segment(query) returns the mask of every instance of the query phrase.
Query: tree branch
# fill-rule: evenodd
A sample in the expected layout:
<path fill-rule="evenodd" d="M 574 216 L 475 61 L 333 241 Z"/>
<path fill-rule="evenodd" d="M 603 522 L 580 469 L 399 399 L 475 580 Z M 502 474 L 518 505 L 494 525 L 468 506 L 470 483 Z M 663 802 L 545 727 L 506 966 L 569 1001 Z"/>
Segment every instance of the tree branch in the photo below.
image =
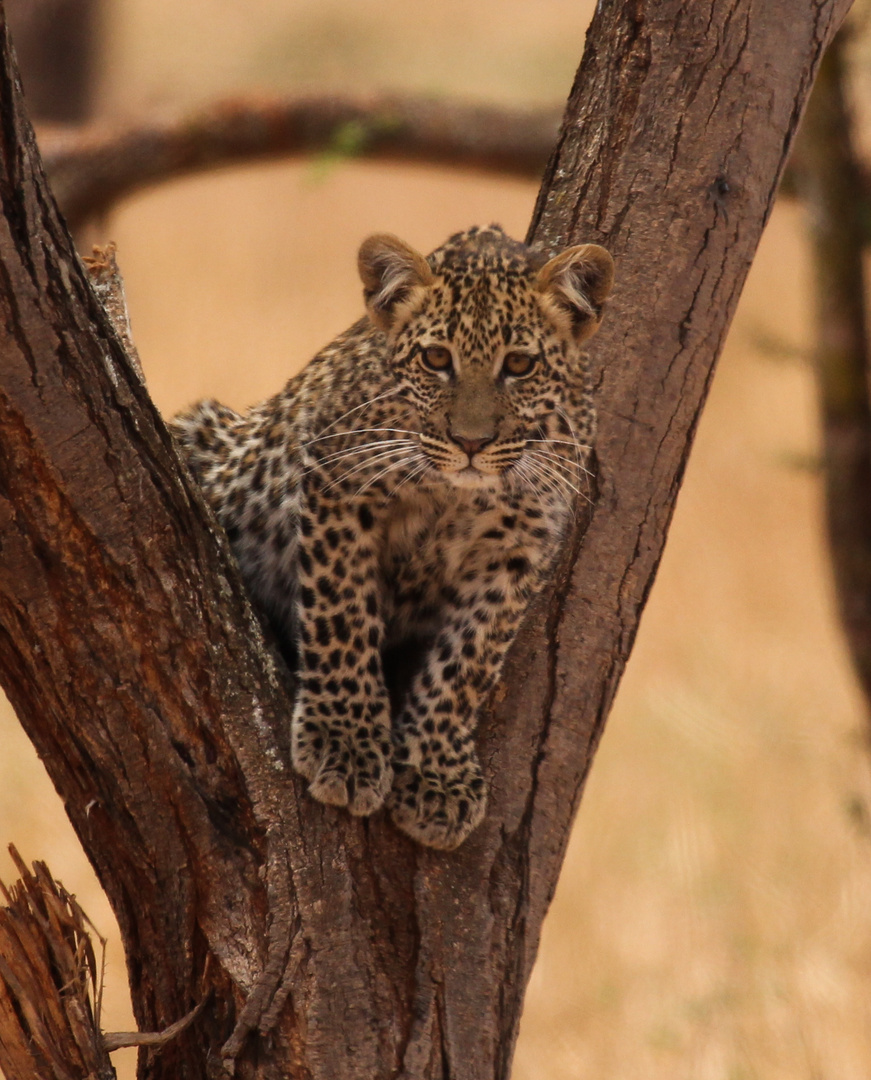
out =
<path fill-rule="evenodd" d="M 338 96 L 263 100 L 229 100 L 174 117 L 153 120 L 130 127 L 47 128 L 40 131 L 40 146 L 55 195 L 72 229 L 125 196 L 157 182 L 222 165 L 315 153 L 344 157 L 362 157 L 460 167 L 538 179 L 552 147 L 560 121 L 560 109 L 517 110 L 413 96 L 381 95 L 355 98 Z"/>
<path fill-rule="evenodd" d="M 530 236 L 556 247 L 579 239 L 601 241 L 617 255 L 620 286 L 595 352 L 600 421 L 600 493 L 583 540 L 576 539 L 551 592 L 537 603 L 515 648 L 478 745 L 492 785 L 488 816 L 467 843 L 449 855 L 415 847 L 380 816 L 361 821 L 307 798 L 289 769 L 285 734 L 290 703 L 228 557 L 88 282 L 48 193 L 14 79 L 6 34 L 0 83 L 0 253 L 3 367 L 0 394 L 0 675 L 59 792 L 116 910 L 127 950 L 134 1008 L 142 1030 L 167 1028 L 211 990 L 213 1006 L 144 1066 L 145 1077 L 198 1077 L 224 1053 L 242 1077 L 506 1078 L 524 990 L 580 793 L 658 563 L 689 448 L 719 350 L 770 207 L 821 53 L 848 5 L 847 0 L 630 0 L 601 0 L 536 209 Z"/>

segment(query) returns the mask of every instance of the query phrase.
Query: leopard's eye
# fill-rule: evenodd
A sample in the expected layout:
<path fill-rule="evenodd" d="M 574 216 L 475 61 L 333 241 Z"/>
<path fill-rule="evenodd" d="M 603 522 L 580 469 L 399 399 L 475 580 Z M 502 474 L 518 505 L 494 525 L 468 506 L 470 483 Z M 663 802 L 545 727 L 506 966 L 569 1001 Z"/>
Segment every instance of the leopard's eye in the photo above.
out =
<path fill-rule="evenodd" d="M 449 349 L 443 346 L 429 346 L 421 350 L 421 358 L 424 366 L 435 372 L 446 372 L 451 370 L 453 361 L 452 355 Z"/>
<path fill-rule="evenodd" d="M 521 378 L 531 374 L 537 363 L 537 357 L 530 354 L 519 352 L 509 352 L 505 357 L 503 361 L 502 370 L 505 375 L 517 378 Z"/>

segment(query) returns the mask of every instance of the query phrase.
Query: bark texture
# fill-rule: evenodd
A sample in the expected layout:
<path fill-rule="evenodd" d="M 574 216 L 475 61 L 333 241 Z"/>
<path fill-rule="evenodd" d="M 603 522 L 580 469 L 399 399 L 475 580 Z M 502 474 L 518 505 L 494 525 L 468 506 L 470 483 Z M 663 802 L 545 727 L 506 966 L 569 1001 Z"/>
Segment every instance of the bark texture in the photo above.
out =
<path fill-rule="evenodd" d="M 14 848 L 10 853 L 22 879 L 9 890 L 0 882 L 0 894 L 7 905 L 0 909 L 0 1069 L 8 1080 L 68 1080 L 114 1080 L 115 1074 L 99 1026 L 101 972 L 90 936 L 88 920 L 74 898 L 52 879 L 44 864 L 36 863 L 32 873 L 27 870 Z"/>
<path fill-rule="evenodd" d="M 360 821 L 309 800 L 287 764 L 288 686 L 263 641 L 223 542 L 178 464 L 165 429 L 99 306 L 46 189 L 4 40 L 0 96 L 0 297 L 3 357 L 0 402 L 0 676 L 57 787 L 118 915 L 126 945 L 136 1017 L 144 1030 L 166 1029 L 211 992 L 203 1012 L 172 1044 L 143 1053 L 141 1077 L 179 1079 L 221 1075 L 223 1057 L 243 1078 L 507 1078 L 523 995 L 581 790 L 653 578 L 707 387 L 817 66 L 849 0 L 601 0 L 529 234 L 556 247 L 579 240 L 603 242 L 618 259 L 619 287 L 595 348 L 600 419 L 598 501 L 567 554 L 552 591 L 538 601 L 514 650 L 479 742 L 493 792 L 486 821 L 457 852 L 446 855 L 415 847 L 380 816 Z"/>

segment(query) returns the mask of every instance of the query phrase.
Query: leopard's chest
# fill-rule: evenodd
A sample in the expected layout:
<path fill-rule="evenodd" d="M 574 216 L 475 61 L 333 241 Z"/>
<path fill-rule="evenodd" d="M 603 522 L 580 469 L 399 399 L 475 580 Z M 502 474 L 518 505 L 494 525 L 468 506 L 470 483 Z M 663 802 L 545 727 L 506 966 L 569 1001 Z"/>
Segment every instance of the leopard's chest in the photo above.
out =
<path fill-rule="evenodd" d="M 392 636 L 400 637 L 409 632 L 428 632 L 438 625 L 444 608 L 456 606 L 459 584 L 482 575 L 492 560 L 509 551 L 521 551 L 534 563 L 539 562 L 544 537 L 532 535 L 522 508 L 500 493 L 485 493 L 450 489 L 437 495 L 424 493 L 392 508 L 383 522 L 381 536 L 380 567 L 385 617 L 393 630 Z"/>

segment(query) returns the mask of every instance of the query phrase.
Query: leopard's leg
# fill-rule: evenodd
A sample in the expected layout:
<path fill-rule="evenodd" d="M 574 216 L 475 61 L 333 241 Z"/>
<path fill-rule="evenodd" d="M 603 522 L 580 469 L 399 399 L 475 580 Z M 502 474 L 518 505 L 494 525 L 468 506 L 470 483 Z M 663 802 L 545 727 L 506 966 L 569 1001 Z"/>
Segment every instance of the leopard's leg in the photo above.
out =
<path fill-rule="evenodd" d="M 491 547 L 467 561 L 458 581 L 442 590 L 445 603 L 440 631 L 412 685 L 394 731 L 394 786 L 389 802 L 393 819 L 398 827 L 423 844 L 449 850 L 461 843 L 482 819 L 486 806 L 486 786 L 475 749 L 474 734 L 479 712 L 497 679 L 506 654 L 515 637 L 531 597 L 541 578 L 541 567 L 522 550 L 496 551 Z"/>
<path fill-rule="evenodd" d="M 381 806 L 392 784 L 390 709 L 382 672 L 381 654 L 384 632 L 380 612 L 377 548 L 371 513 L 362 508 L 359 513 L 321 492 L 305 501 L 300 516 L 296 634 L 298 641 L 299 684 L 292 724 L 292 754 L 295 768 L 310 781 L 310 793 L 321 802 L 348 807 L 352 814 L 368 815 Z"/>

